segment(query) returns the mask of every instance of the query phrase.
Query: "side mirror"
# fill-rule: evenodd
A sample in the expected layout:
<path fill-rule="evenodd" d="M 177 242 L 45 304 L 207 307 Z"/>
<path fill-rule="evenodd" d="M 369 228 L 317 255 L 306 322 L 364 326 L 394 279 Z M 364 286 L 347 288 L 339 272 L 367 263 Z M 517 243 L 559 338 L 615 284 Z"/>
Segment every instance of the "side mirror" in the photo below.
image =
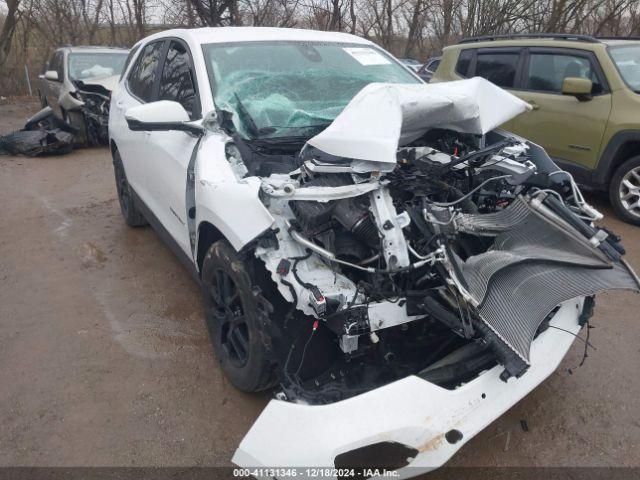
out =
<path fill-rule="evenodd" d="M 581 77 L 565 77 L 562 86 L 562 94 L 575 96 L 580 101 L 586 101 L 591 99 L 591 95 L 593 84 L 591 80 Z"/>
<path fill-rule="evenodd" d="M 48 80 L 55 81 L 60 81 L 57 71 L 53 70 L 47 70 L 44 75 L 44 78 Z"/>
<path fill-rule="evenodd" d="M 190 133 L 199 134 L 203 131 L 202 127 L 188 123 L 190 120 L 188 113 L 180 103 L 173 101 L 162 100 L 133 107 L 126 111 L 125 116 L 129 129 L 133 131 L 169 131 L 173 130 L 184 131 Z"/>

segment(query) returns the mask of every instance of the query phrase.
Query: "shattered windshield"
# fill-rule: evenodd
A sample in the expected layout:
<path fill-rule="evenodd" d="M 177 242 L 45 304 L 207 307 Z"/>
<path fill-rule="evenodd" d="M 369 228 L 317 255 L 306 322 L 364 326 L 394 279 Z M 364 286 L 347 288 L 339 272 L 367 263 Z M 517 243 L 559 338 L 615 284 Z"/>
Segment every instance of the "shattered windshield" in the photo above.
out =
<path fill-rule="evenodd" d="M 124 65 L 129 52 L 123 52 L 121 53 L 70 53 L 68 60 L 68 75 L 70 80 L 81 80 L 94 77 L 104 77 L 121 74 Z"/>
<path fill-rule="evenodd" d="M 244 138 L 259 138 L 312 135 L 328 125 L 363 87 L 373 82 L 402 83 L 421 83 L 390 55 L 375 47 L 359 44 L 308 42 L 248 42 L 229 44 L 209 44 L 203 46 L 216 106 L 219 110 L 229 112 L 235 128 Z"/>

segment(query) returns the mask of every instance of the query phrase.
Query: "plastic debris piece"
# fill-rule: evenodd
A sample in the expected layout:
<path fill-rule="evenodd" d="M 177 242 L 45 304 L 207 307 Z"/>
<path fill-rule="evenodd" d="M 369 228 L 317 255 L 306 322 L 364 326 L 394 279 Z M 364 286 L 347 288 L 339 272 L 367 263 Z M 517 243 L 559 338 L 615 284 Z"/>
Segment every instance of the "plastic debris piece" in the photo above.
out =
<path fill-rule="evenodd" d="M 22 130 L 0 137 L 0 155 L 13 155 L 22 154 L 28 156 L 59 155 L 69 153 L 73 148 L 74 136 L 77 130 L 66 122 L 55 115 L 52 109 L 48 105 L 29 119 Z"/>

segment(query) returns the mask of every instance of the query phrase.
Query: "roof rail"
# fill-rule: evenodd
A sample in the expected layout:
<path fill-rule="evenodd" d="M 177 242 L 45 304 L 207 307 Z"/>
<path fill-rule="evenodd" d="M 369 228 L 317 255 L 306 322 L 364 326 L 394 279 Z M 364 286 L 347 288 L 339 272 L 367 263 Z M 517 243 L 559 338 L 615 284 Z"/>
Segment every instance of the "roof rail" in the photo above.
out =
<path fill-rule="evenodd" d="M 465 43 L 469 43 L 485 41 L 505 40 L 512 39 L 532 39 L 536 38 L 547 39 L 565 40 L 570 41 L 580 41 L 590 43 L 598 43 L 601 41 L 595 37 L 588 35 L 567 34 L 553 33 L 520 33 L 518 34 L 508 34 L 492 35 L 471 37 L 465 38 L 459 42 L 460 44 Z"/>
<path fill-rule="evenodd" d="M 596 38 L 599 40 L 640 40 L 640 36 L 597 36 Z"/>
<path fill-rule="evenodd" d="M 78 45 L 66 44 L 62 44 L 55 47 L 58 49 L 66 48 L 79 49 L 88 49 L 86 50 L 95 49 L 128 49 L 128 47 L 117 46 L 107 45 Z"/>

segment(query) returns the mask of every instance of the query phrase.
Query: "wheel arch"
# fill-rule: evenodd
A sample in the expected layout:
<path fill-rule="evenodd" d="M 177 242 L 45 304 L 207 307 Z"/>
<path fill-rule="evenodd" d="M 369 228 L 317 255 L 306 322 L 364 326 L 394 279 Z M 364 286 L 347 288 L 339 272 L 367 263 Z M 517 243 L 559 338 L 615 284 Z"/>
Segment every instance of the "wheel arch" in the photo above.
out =
<path fill-rule="evenodd" d="M 197 231 L 196 262 L 198 271 L 201 275 L 203 262 L 206 254 L 210 246 L 215 242 L 226 238 L 218 228 L 208 221 L 201 221 L 198 226 Z"/>
<path fill-rule="evenodd" d="M 615 171 L 620 165 L 633 156 L 640 154 L 640 130 L 625 130 L 617 133 L 611 138 L 604 150 L 594 174 L 594 183 L 599 186 L 607 187 Z"/>

